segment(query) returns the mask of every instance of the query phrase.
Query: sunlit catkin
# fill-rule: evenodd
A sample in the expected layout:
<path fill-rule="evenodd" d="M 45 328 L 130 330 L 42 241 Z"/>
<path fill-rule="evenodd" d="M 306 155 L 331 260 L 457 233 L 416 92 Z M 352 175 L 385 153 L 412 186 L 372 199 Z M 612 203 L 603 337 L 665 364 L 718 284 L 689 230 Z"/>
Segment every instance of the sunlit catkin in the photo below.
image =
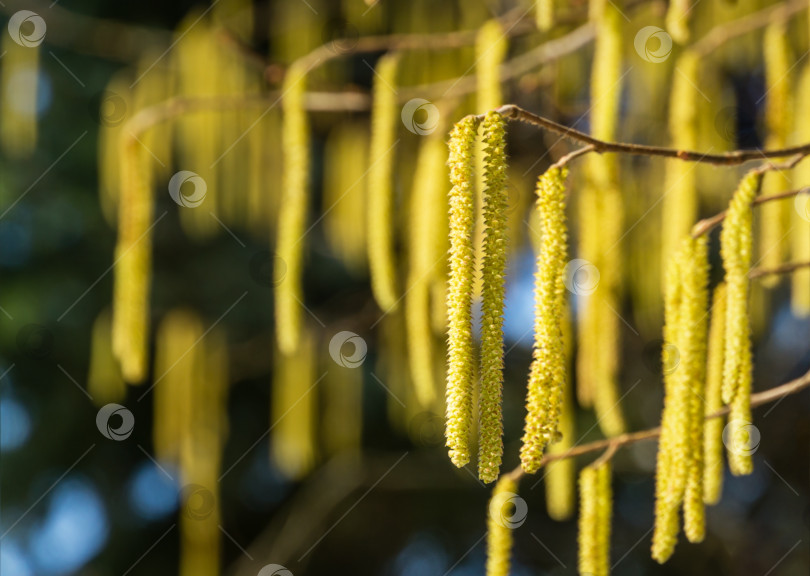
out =
<path fill-rule="evenodd" d="M 576 489 L 576 463 L 574 458 L 564 458 L 548 462 L 545 466 L 546 471 L 544 477 L 547 513 L 553 519 L 559 521 L 567 520 L 574 514 L 576 501 L 575 495 Z M 572 387 L 570 362 L 573 345 L 573 338 L 569 307 L 565 305 L 562 322 L 562 332 L 563 348 L 566 361 L 566 377 L 563 388 L 561 412 L 559 424 L 560 440 L 549 447 L 548 451 L 549 455 L 560 454 L 571 448 L 574 444 L 575 424 L 575 414 Z"/>
<path fill-rule="evenodd" d="M 506 188 L 505 121 L 501 115 L 495 112 L 488 112 L 482 124 L 483 140 L 485 144 L 484 181 L 484 253 L 482 267 L 482 282 L 481 375 L 479 434 L 479 478 L 485 482 L 491 482 L 497 478 L 501 462 L 503 448 L 502 439 L 503 427 L 501 407 L 503 375 L 503 321 L 507 248 L 506 227 L 506 215 L 507 193 Z"/>
<path fill-rule="evenodd" d="M 274 283 L 277 287 L 275 297 L 275 317 L 278 346 L 282 354 L 291 354 L 297 349 L 301 330 L 301 311 L 303 303 L 302 284 L 303 255 L 306 217 L 309 203 L 310 141 L 308 116 L 305 109 L 306 71 L 301 63 L 290 66 L 285 79 L 283 89 L 283 113 L 282 136 L 284 157 L 282 199 L 279 216 L 276 252 L 283 265 L 274 267 Z"/>
<path fill-rule="evenodd" d="M 23 158 L 28 156 L 34 151 L 37 141 L 37 115 L 39 76 L 40 46 L 34 34 L 45 34 L 45 24 L 37 25 L 35 20 L 18 22 L 16 31 L 12 23 L 24 10 L 16 13 L 8 23 L 8 31 L 4 26 L 0 48 L 0 54 L 4 55 L 3 64 L 0 68 L 0 86 L 2 90 L 0 101 L 0 146 L 5 154 L 12 158 Z M 25 29 L 33 23 L 34 25 L 28 37 Z M 33 16 L 42 21 L 38 15 Z"/>
<path fill-rule="evenodd" d="M 448 349 L 446 442 L 452 462 L 459 467 L 466 464 L 470 457 L 470 434 L 473 417 L 472 407 L 474 360 L 471 311 L 473 282 L 475 270 L 473 231 L 475 219 L 474 206 L 474 169 L 472 160 L 478 122 L 474 117 L 465 117 L 457 123 L 451 131 L 448 162 L 452 187 L 450 194 L 450 270 L 448 296 Z"/>
<path fill-rule="evenodd" d="M 381 57 L 375 70 L 371 127 L 370 162 L 368 178 L 368 209 L 367 213 L 368 241 L 368 254 L 372 291 L 376 301 L 383 310 L 392 311 L 398 306 L 398 294 L 396 278 L 396 263 L 394 241 L 394 220 L 393 216 L 394 202 L 393 171 L 396 141 L 396 128 L 399 122 L 400 110 L 396 92 L 399 57 L 396 53 Z"/>
<path fill-rule="evenodd" d="M 683 237 L 689 231 L 697 216 L 698 200 L 696 181 L 697 172 L 695 164 L 676 159 L 669 159 L 665 166 L 666 174 L 664 186 L 666 191 L 662 200 L 662 213 L 666 215 L 662 221 L 662 262 L 667 263 Z M 694 86 L 702 85 L 698 77 L 700 57 L 696 52 L 687 50 L 678 58 L 669 105 L 669 130 L 672 147 L 681 150 L 694 150 L 698 148 L 698 100 L 701 96 Z"/>
<path fill-rule="evenodd" d="M 404 297 L 410 371 L 417 399 L 421 407 L 428 408 L 437 396 L 434 374 L 434 341 L 431 324 L 431 288 L 438 279 L 445 280 L 441 266 L 445 261 L 447 231 L 446 226 L 439 226 L 439 221 L 446 218 L 447 165 L 447 151 L 442 133 L 438 131 L 421 139 L 410 199 L 408 235 L 408 251 L 409 257 L 407 289 Z"/>
<path fill-rule="evenodd" d="M 706 414 L 712 413 L 722 408 L 721 390 L 723 374 L 723 364 L 726 312 L 726 284 L 720 283 L 714 292 L 708 340 L 706 379 Z M 704 458 L 703 499 L 706 504 L 715 504 L 720 500 L 723 482 L 723 451 L 722 434 L 725 422 L 723 417 L 706 420 L 704 430 Z"/>
<path fill-rule="evenodd" d="M 356 274 L 364 273 L 367 263 L 366 222 L 366 172 L 368 168 L 368 126 L 364 123 L 340 123 L 331 131 L 326 142 L 324 154 L 323 202 L 324 208 L 324 230 L 331 249 L 350 271 Z"/>
<path fill-rule="evenodd" d="M 566 371 L 561 329 L 564 307 L 564 271 L 567 259 L 567 227 L 565 215 L 565 180 L 568 169 L 552 166 L 537 181 L 537 208 L 540 213 L 541 231 L 541 247 L 537 260 L 535 278 L 535 306 L 533 359 L 530 370 L 527 395 L 527 413 L 521 450 L 521 465 L 526 472 L 532 473 L 539 469 L 544 450 L 548 444 L 558 440 L 558 423 Z"/>
<path fill-rule="evenodd" d="M 688 42 L 690 36 L 689 25 L 689 19 L 693 6 L 690 0 L 670 0 L 669 7 L 666 16 L 666 25 L 667 31 L 676 42 L 680 44 L 684 44 Z"/>
<path fill-rule="evenodd" d="M 595 576 L 607 576 L 610 571 L 610 540 L 612 509 L 611 464 L 609 460 L 599 463 L 595 463 L 582 469 L 579 479 L 580 509 L 578 537 L 578 568 L 580 574 L 589 574 Z"/>
<path fill-rule="evenodd" d="M 87 383 L 87 390 L 91 397 L 94 404 L 98 406 L 102 406 L 111 402 L 119 402 L 124 396 L 126 392 L 125 384 L 121 375 L 120 367 L 113 355 L 111 345 L 111 313 L 109 309 L 104 309 L 94 321 L 92 331 L 89 367 Z"/>
<path fill-rule="evenodd" d="M 273 428 L 271 435 L 271 453 L 272 461 L 285 476 L 292 480 L 300 479 L 308 473 L 315 464 L 316 452 L 316 410 L 318 393 L 316 389 L 319 379 L 316 374 L 315 340 L 310 334 L 302 334 L 301 344 L 292 355 L 279 354 L 275 356 L 272 390 L 270 421 Z"/>
<path fill-rule="evenodd" d="M 750 332 L 748 316 L 748 272 L 750 268 L 752 255 L 752 216 L 751 203 L 758 192 L 762 178 L 761 172 L 750 171 L 742 179 L 729 205 L 720 236 L 721 250 L 727 288 L 726 319 L 726 328 L 722 396 L 723 403 L 730 404 L 742 388 L 750 387 L 750 354 Z"/>
<path fill-rule="evenodd" d="M 702 541 L 704 528 L 703 499 L 703 472 L 704 388 L 706 357 L 706 322 L 708 271 L 708 250 L 705 236 L 695 239 L 687 237 L 670 260 L 665 282 L 665 319 L 664 338 L 665 354 L 677 353 L 678 362 L 665 372 L 665 397 L 657 465 L 655 519 L 652 554 L 658 562 L 665 562 L 673 552 L 677 540 L 679 507 L 683 502 L 685 531 L 691 541 Z"/>
<path fill-rule="evenodd" d="M 145 377 L 148 364 L 149 306 L 152 271 L 152 221 L 154 200 L 152 186 L 152 170 L 149 154 L 136 139 L 124 134 L 120 142 L 120 197 L 118 223 L 118 235 L 115 252 L 112 335 L 113 352 L 121 364 L 122 375 L 127 382 L 140 383 Z"/>
<path fill-rule="evenodd" d="M 537 29 L 542 32 L 546 32 L 554 26 L 555 10 L 555 0 L 538 0 L 535 4 L 536 13 L 535 14 Z"/>
<path fill-rule="evenodd" d="M 806 190 L 794 200 L 791 212 L 790 253 L 791 261 L 798 262 L 805 262 L 810 261 L 810 190 Z M 794 315 L 804 318 L 810 316 L 810 268 L 806 267 L 795 270 L 791 276 L 791 308 Z M 794 138 L 796 142 L 805 142 L 810 141 L 810 106 L 797 106 Z M 810 97 L 810 64 L 805 64 L 801 74 L 796 95 L 796 102 L 807 102 Z M 794 171 L 796 182 L 804 184 L 810 182 L 810 163 L 805 161 L 799 164 Z"/>
<path fill-rule="evenodd" d="M 502 99 L 500 75 L 500 67 L 508 49 L 507 37 L 498 20 L 489 20 L 480 28 L 476 40 L 476 74 L 477 86 L 476 109 L 481 113 L 497 108 L 502 104 Z"/>
<path fill-rule="evenodd" d="M 765 118 L 767 129 L 766 148 L 782 148 L 786 146 L 793 130 L 793 98 L 792 71 L 795 64 L 790 52 L 790 38 L 785 21 L 778 21 L 769 25 L 765 30 L 763 52 L 765 63 L 765 84 L 767 88 L 765 108 Z M 789 228 L 788 203 L 776 201 L 766 203 L 759 207 L 760 227 L 758 238 L 758 265 L 768 269 L 784 263 L 784 257 L 787 253 Z M 770 172 L 763 179 L 763 194 L 776 194 L 789 189 L 791 185 L 789 179 L 779 172 Z M 763 286 L 770 287 L 775 286 L 782 276 L 776 274 L 762 277 L 759 281 Z"/>
<path fill-rule="evenodd" d="M 513 523 L 518 519 L 514 517 L 521 514 L 525 518 L 525 510 L 520 508 L 526 504 L 517 496 L 517 483 L 511 476 L 505 475 L 498 480 L 494 488 L 488 509 L 487 532 L 487 551 L 486 576 L 508 576 L 511 562 L 512 537 Z M 514 506 L 514 513 L 509 509 Z"/>
<path fill-rule="evenodd" d="M 586 162 L 586 181 L 582 195 L 578 195 L 580 255 L 592 266 L 584 267 L 586 277 L 593 283 L 598 270 L 597 284 L 580 286 L 575 277 L 574 291 L 579 297 L 578 323 L 577 396 L 587 405 L 593 403 L 602 432 L 610 437 L 625 430 L 623 411 L 619 401 L 618 362 L 620 355 L 620 321 L 617 312 L 621 307 L 622 248 L 624 203 L 619 185 L 617 158 L 609 155 L 591 155 Z M 605 5 L 598 20 L 598 30 L 591 76 L 591 132 L 594 137 L 609 141 L 616 140 L 622 89 L 623 17 L 614 5 Z"/>

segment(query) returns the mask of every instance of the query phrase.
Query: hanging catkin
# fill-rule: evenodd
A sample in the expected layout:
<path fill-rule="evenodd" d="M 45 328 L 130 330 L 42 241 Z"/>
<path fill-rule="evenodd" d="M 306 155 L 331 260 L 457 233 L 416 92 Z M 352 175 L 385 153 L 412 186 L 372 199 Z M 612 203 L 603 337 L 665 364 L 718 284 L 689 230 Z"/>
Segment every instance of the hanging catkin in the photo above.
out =
<path fill-rule="evenodd" d="M 91 340 L 90 363 L 88 374 L 87 389 L 95 405 L 100 406 L 113 402 L 119 402 L 124 398 L 126 391 L 125 384 L 121 375 L 120 367 L 113 355 L 111 345 L 111 313 L 109 309 L 104 309 L 98 316 L 93 324 Z"/>
<path fill-rule="evenodd" d="M 436 398 L 436 383 L 433 372 L 434 340 L 431 327 L 431 288 L 437 278 L 442 278 L 441 265 L 444 261 L 444 244 L 439 236 L 447 237 L 446 226 L 439 226 L 438 222 L 446 213 L 447 152 L 442 133 L 438 130 L 422 139 L 418 154 L 410 201 L 408 235 L 409 259 L 407 289 L 404 297 L 410 371 L 417 399 L 421 407 L 428 408 Z"/>
<path fill-rule="evenodd" d="M 506 189 L 505 120 L 496 112 L 488 112 L 482 124 L 485 157 L 484 168 L 484 238 L 482 272 L 481 378 L 479 432 L 479 478 L 485 482 L 494 481 L 498 476 L 503 450 L 502 438 L 503 428 L 501 407 L 503 376 L 503 321 L 507 248 L 506 227 L 506 215 L 507 193 Z"/>
<path fill-rule="evenodd" d="M 396 140 L 396 130 L 399 120 L 399 109 L 396 90 L 400 57 L 396 53 L 381 57 L 376 68 L 374 78 L 370 153 L 370 164 L 368 176 L 368 254 L 372 291 L 379 306 L 386 311 L 394 311 L 398 305 L 398 292 L 396 284 L 396 264 L 394 244 L 394 226 L 393 209 L 394 201 L 393 174 Z"/>
<path fill-rule="evenodd" d="M 676 42 L 680 44 L 686 44 L 690 38 L 689 21 L 691 12 L 694 7 L 690 0 L 670 0 L 669 7 L 666 16 L 666 25 L 667 31 Z"/>
<path fill-rule="evenodd" d="M 120 142 L 120 195 L 117 245 L 115 250 L 112 337 L 113 352 L 121 364 L 122 375 L 127 382 L 138 383 L 145 379 L 148 362 L 149 307 L 152 266 L 152 237 L 151 232 L 154 200 L 152 186 L 152 168 L 148 153 L 136 139 L 123 135 Z"/>
<path fill-rule="evenodd" d="M 474 362 L 471 310 L 473 281 L 475 272 L 473 233 L 475 219 L 474 204 L 474 172 L 472 158 L 478 122 L 474 117 L 466 117 L 455 125 L 451 132 L 449 144 L 449 159 L 451 188 L 450 195 L 450 270 L 448 296 L 448 363 L 446 399 L 447 405 L 446 439 L 450 457 L 455 465 L 461 467 L 470 460 L 470 431 L 473 419 L 472 407 Z"/>
<path fill-rule="evenodd" d="M 564 458 L 548 462 L 545 466 L 546 471 L 544 476 L 547 511 L 551 518 L 558 521 L 568 520 L 573 514 L 575 510 L 576 467 L 574 458 Z M 575 418 L 571 377 L 570 362 L 573 344 L 573 338 L 569 306 L 565 303 L 562 324 L 562 336 L 564 353 L 566 361 L 566 378 L 563 385 L 562 402 L 559 426 L 561 440 L 549 446 L 548 455 L 564 453 L 573 446 L 575 430 Z"/>
<path fill-rule="evenodd" d="M 750 397 L 752 369 L 750 333 L 748 305 L 749 279 L 747 275 L 750 269 L 753 249 L 751 204 L 758 192 L 762 182 L 762 173 L 752 170 L 744 176 L 733 196 L 725 217 L 720 237 L 721 249 L 727 289 L 726 301 L 725 346 L 722 391 L 722 401 L 731 406 L 728 419 L 731 432 L 727 442 L 729 467 L 734 475 L 750 474 L 753 469 L 748 433 L 751 424 Z"/>
<path fill-rule="evenodd" d="M 511 476 L 505 475 L 499 479 L 494 488 L 488 509 L 487 532 L 487 551 L 486 576 L 508 576 L 511 562 L 511 551 L 513 542 L 511 525 L 508 510 L 511 505 L 515 504 L 517 513 L 517 503 L 512 501 L 517 498 L 517 483 Z"/>
<path fill-rule="evenodd" d="M 618 359 L 620 355 L 620 320 L 617 312 L 620 308 L 622 252 L 620 244 L 623 233 L 623 199 L 618 184 L 618 165 L 616 156 L 591 155 L 586 162 L 586 182 L 578 201 L 578 211 L 580 215 L 580 255 L 594 266 L 600 278 L 593 290 L 575 291 L 582 299 L 581 310 L 578 314 L 579 342 L 577 360 L 578 398 L 594 405 L 600 427 L 605 435 L 611 436 L 624 432 L 625 425 L 618 392 Z M 593 137 L 609 141 L 616 140 L 617 121 L 620 115 L 619 107 L 622 89 L 622 16 L 613 4 L 603 8 L 598 23 L 598 31 L 591 77 L 591 124 Z"/>
<path fill-rule="evenodd" d="M 331 131 L 325 145 L 323 186 L 324 230 L 331 249 L 353 274 L 363 274 L 367 265 L 366 212 L 366 176 L 368 153 L 368 126 L 364 123 L 341 123 Z"/>
<path fill-rule="evenodd" d="M 273 429 L 271 436 L 271 453 L 272 461 L 285 476 L 292 480 L 300 479 L 308 473 L 315 464 L 316 452 L 317 391 L 315 341 L 311 335 L 304 333 L 299 346 L 292 355 L 280 354 L 276 355 L 273 377 L 270 422 Z"/>
<path fill-rule="evenodd" d="M 541 246 L 536 266 L 535 285 L 535 307 L 533 359 L 530 370 L 527 395 L 527 413 L 521 450 L 521 465 L 526 472 L 532 473 L 539 469 L 543 453 L 547 445 L 559 440 L 558 423 L 566 372 L 561 326 L 563 317 L 565 288 L 563 278 L 567 257 L 567 226 L 565 216 L 565 180 L 568 169 L 552 166 L 537 181 L 537 208 L 540 213 L 541 231 Z"/>
<path fill-rule="evenodd" d="M 610 571 L 610 541 L 612 510 L 611 464 L 609 460 L 599 463 L 595 463 L 582 469 L 579 479 L 580 505 L 578 540 L 578 565 L 579 573 L 595 576 L 607 576 Z"/>
<path fill-rule="evenodd" d="M 547 32 L 554 26 L 555 14 L 555 0 L 538 0 L 535 4 L 536 16 L 536 25 L 539 31 L 543 32 Z"/>
<path fill-rule="evenodd" d="M 798 262 L 810 261 L 810 191 L 806 191 L 795 199 L 791 216 L 791 261 Z M 810 315 L 810 268 L 805 267 L 795 270 L 791 276 L 791 308 L 795 316 L 806 318 Z M 796 112 L 795 135 L 795 142 L 806 142 L 810 140 L 810 108 L 806 106 L 797 106 Z M 807 102 L 810 97 L 810 64 L 806 64 L 801 74 L 796 97 L 796 102 Z M 802 162 L 794 169 L 795 181 L 803 186 L 810 182 L 810 163 Z"/>
<path fill-rule="evenodd" d="M 755 171 L 749 171 L 741 181 L 729 205 L 720 236 L 722 256 L 727 287 L 726 332 L 722 394 L 723 403 L 730 404 L 746 381 L 750 382 L 750 374 L 745 367 L 750 365 L 750 330 L 748 322 L 748 273 L 750 268 L 752 255 L 752 217 L 751 204 L 758 192 L 763 176 Z"/>
<path fill-rule="evenodd" d="M 276 333 L 279 350 L 284 354 L 292 354 L 297 349 L 301 330 L 301 309 L 303 305 L 302 282 L 303 254 L 306 217 L 309 203 L 310 141 L 308 116 L 305 109 L 306 71 L 301 63 L 290 66 L 285 79 L 283 89 L 283 113 L 282 136 L 284 156 L 282 200 L 278 224 L 277 253 L 284 265 L 274 267 L 274 283 L 277 287 L 275 299 Z"/>
<path fill-rule="evenodd" d="M 104 218 L 110 225 L 114 225 L 117 220 L 120 182 L 120 145 L 121 135 L 125 120 L 132 115 L 132 96 L 129 89 L 132 79 L 127 71 L 119 71 L 111 77 L 104 93 L 99 112 L 100 124 L 98 134 L 98 146 L 97 155 L 99 190 L 99 201 Z"/>
<path fill-rule="evenodd" d="M 792 97 L 792 70 L 795 65 L 790 53 L 789 38 L 786 21 L 771 23 L 765 30 L 763 51 L 765 64 L 765 82 L 768 89 L 766 94 L 765 119 L 767 128 L 766 149 L 776 149 L 785 147 L 793 130 Z M 758 237 L 758 265 L 768 269 L 782 264 L 789 244 L 786 240 L 789 230 L 789 203 L 776 201 L 763 204 L 760 208 L 760 233 Z M 762 193 L 768 195 L 775 194 L 788 190 L 791 186 L 790 181 L 782 172 L 774 171 L 764 177 Z M 776 286 L 782 275 L 775 274 L 762 277 L 759 284 L 768 287 Z"/>
<path fill-rule="evenodd" d="M 497 20 L 489 20 L 480 28 L 476 40 L 476 77 L 477 85 L 476 108 L 481 114 L 501 106 L 502 100 L 500 73 L 500 67 L 507 52 L 508 46 L 506 34 Z"/>
<path fill-rule="evenodd" d="M 19 28 L 15 31 L 10 20 L 8 30 L 4 26 L 0 48 L 0 54 L 4 54 L 3 63 L 0 67 L 0 85 L 3 91 L 0 101 L 0 146 L 5 154 L 12 158 L 24 158 L 33 154 L 37 141 L 37 115 L 40 50 L 40 44 L 28 44 L 37 39 L 25 35 L 24 28 Z M 44 23 L 41 31 L 33 18 L 18 25 L 35 23 L 33 32 L 45 34 Z M 20 38 L 12 38 L 12 34 L 16 35 Z"/>
<path fill-rule="evenodd" d="M 722 407 L 721 389 L 723 376 L 723 364 L 726 312 L 726 284 L 720 283 L 714 292 L 708 341 L 706 380 L 706 414 L 713 413 Z M 719 501 L 722 493 L 723 477 L 723 453 L 722 434 L 724 426 L 724 417 L 706 420 L 704 431 L 704 503 L 712 505 Z"/>
<path fill-rule="evenodd" d="M 687 234 L 697 217 L 698 201 L 696 182 L 697 173 L 695 164 L 677 159 L 669 159 L 666 163 L 665 191 L 662 201 L 662 212 L 665 216 L 662 221 L 662 262 L 668 262 L 683 237 Z M 687 49 L 678 59 L 670 98 L 669 125 L 670 140 L 673 148 L 680 150 L 694 150 L 698 148 L 698 99 L 701 93 L 694 87 L 702 85 L 698 77 L 700 55 Z"/>
<path fill-rule="evenodd" d="M 656 472 L 656 491 L 655 522 L 652 551 L 653 558 L 662 564 L 674 551 L 679 527 L 678 510 L 683 502 L 684 508 L 685 531 L 691 542 L 703 539 L 703 473 L 704 387 L 706 360 L 706 323 L 708 271 L 708 254 L 706 238 L 693 239 L 688 236 L 670 260 L 666 275 L 664 343 L 668 354 L 673 349 L 677 351 L 679 360 L 675 369 L 664 374 L 665 396 Z"/>

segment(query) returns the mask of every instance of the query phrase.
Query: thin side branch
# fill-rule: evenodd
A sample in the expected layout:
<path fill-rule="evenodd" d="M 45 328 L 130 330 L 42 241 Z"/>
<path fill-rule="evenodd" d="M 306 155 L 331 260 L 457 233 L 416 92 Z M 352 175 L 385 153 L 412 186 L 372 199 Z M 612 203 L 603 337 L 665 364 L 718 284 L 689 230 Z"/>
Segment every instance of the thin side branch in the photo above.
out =
<path fill-rule="evenodd" d="M 661 435 L 661 427 L 625 434 L 589 443 L 574 447 L 565 452 L 554 454 L 548 454 L 543 458 L 541 466 L 553 461 L 566 459 L 602 450 L 610 449 L 617 450 L 622 447 L 644 440 L 656 438 Z M 810 370 L 802 376 L 772 389 L 751 395 L 751 408 L 772 402 L 797 393 L 810 386 Z M 727 415 L 730 411 L 730 407 L 726 406 L 705 416 L 706 420 L 717 418 Z M 507 475 L 516 480 L 525 475 L 521 467 L 517 467 Z"/>
<path fill-rule="evenodd" d="M 567 139 L 591 146 L 596 153 L 621 153 L 646 156 L 673 158 L 685 161 L 706 163 L 727 166 L 737 165 L 756 160 L 797 156 L 785 164 L 768 164 L 761 169 L 766 170 L 791 168 L 801 159 L 810 153 L 810 143 L 781 149 L 769 150 L 739 150 L 718 154 L 712 154 L 657 146 L 603 141 L 578 130 L 565 126 L 547 118 L 535 114 L 513 104 L 507 104 L 495 110 L 507 118 L 520 121 L 539 128 L 552 131 Z M 480 114 L 477 118 L 484 118 Z"/>
<path fill-rule="evenodd" d="M 725 219 L 727 211 L 723 211 L 715 215 L 698 221 L 693 227 L 691 233 L 692 237 L 695 238 L 708 233 L 716 227 Z M 796 196 L 802 193 L 810 193 L 810 188 L 806 187 L 800 189 L 788 191 L 777 194 L 758 197 L 752 202 L 752 206 L 756 206 L 768 202 Z"/>
<path fill-rule="evenodd" d="M 770 275 L 774 275 L 789 274 L 796 270 L 806 267 L 810 267 L 810 261 L 804 261 L 802 262 L 791 262 L 772 268 L 756 268 L 750 271 L 748 274 L 749 279 L 753 279 Z"/>

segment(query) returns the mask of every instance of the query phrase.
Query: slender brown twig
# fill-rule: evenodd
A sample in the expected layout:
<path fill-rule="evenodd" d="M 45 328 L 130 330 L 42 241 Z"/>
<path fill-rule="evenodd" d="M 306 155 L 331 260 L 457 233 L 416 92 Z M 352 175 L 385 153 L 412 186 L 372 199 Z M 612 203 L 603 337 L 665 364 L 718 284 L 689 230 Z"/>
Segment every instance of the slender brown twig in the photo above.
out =
<path fill-rule="evenodd" d="M 755 279 L 763 276 L 774 275 L 788 274 L 798 269 L 806 267 L 810 267 L 810 261 L 803 261 L 801 262 L 789 262 L 773 268 L 756 268 L 750 271 L 748 274 L 749 279 Z"/>
<path fill-rule="evenodd" d="M 609 438 L 576 446 L 564 452 L 545 455 L 542 460 L 541 467 L 553 461 L 566 459 L 610 448 L 617 450 L 622 447 L 644 440 L 656 438 L 661 435 L 661 428 L 657 427 L 646 430 L 623 434 Z M 797 393 L 810 386 L 810 370 L 802 376 L 771 389 L 751 395 L 751 408 L 772 402 Z M 705 416 L 706 420 L 717 418 L 727 415 L 730 411 L 730 407 L 726 406 Z M 520 466 L 507 473 L 511 478 L 517 480 L 526 474 L 525 473 Z"/>
<path fill-rule="evenodd" d="M 711 231 L 716 227 L 725 219 L 727 211 L 722 211 L 715 215 L 698 221 L 693 227 L 691 231 L 692 238 L 696 238 Z M 758 197 L 752 202 L 752 206 L 756 206 L 768 202 L 796 196 L 802 193 L 810 193 L 810 188 L 806 187 L 800 189 L 788 191 L 777 194 Z"/>

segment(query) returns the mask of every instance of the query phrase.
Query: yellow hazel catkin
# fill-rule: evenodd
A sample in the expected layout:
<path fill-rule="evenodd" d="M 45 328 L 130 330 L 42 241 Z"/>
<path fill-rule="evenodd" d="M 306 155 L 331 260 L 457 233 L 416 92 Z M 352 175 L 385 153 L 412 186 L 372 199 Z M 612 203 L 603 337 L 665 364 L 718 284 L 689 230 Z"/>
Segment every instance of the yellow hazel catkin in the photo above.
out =
<path fill-rule="evenodd" d="M 562 323 L 565 288 L 563 279 L 567 256 L 567 226 L 565 216 L 565 180 L 568 169 L 552 166 L 537 181 L 537 208 L 540 213 L 541 229 L 541 248 L 537 259 L 535 281 L 535 318 L 534 325 L 535 339 L 527 393 L 527 413 L 521 450 L 521 465 L 526 472 L 532 473 L 539 469 L 545 447 L 558 439 L 558 425 L 563 388 L 566 376 L 565 358 L 562 343 Z"/>
<path fill-rule="evenodd" d="M 505 475 L 499 479 L 494 488 L 488 508 L 487 533 L 487 551 L 486 576 L 508 576 L 510 569 L 510 560 L 512 544 L 512 521 L 517 522 L 521 519 L 509 515 L 509 508 L 513 503 L 515 507 L 515 514 L 526 513 L 520 508 L 525 505 L 517 495 L 517 483 L 511 476 Z"/>
<path fill-rule="evenodd" d="M 304 101 L 306 92 L 306 71 L 301 63 L 291 65 L 284 80 L 282 107 L 283 111 L 282 136 L 284 155 L 282 198 L 279 216 L 277 239 L 277 262 L 284 263 L 274 267 L 274 283 L 277 287 L 275 297 L 276 333 L 279 350 L 286 355 L 294 353 L 299 345 L 301 326 L 301 311 L 303 300 L 302 283 L 303 254 L 306 219 L 309 201 L 310 144 L 309 123 Z"/>
<path fill-rule="evenodd" d="M 470 459 L 470 435 L 473 417 L 474 356 L 471 313 L 473 284 L 475 269 L 473 241 L 473 231 L 475 219 L 474 206 L 474 172 L 472 159 L 478 122 L 474 117 L 465 117 L 454 126 L 450 135 L 448 160 L 452 188 L 450 192 L 450 249 L 449 258 L 450 272 L 447 297 L 448 319 L 448 350 L 446 408 L 446 442 L 451 460 L 458 467 L 464 466 Z"/>
<path fill-rule="evenodd" d="M 373 94 L 370 159 L 368 178 L 368 208 L 367 212 L 368 242 L 368 254 L 372 291 L 375 299 L 383 310 L 394 311 L 398 305 L 396 282 L 396 265 L 394 253 L 394 222 L 393 215 L 394 191 L 392 177 L 395 155 L 393 149 L 396 145 L 396 128 L 399 121 L 399 108 L 396 91 L 399 57 L 396 53 L 381 57 L 375 70 Z"/>
<path fill-rule="evenodd" d="M 578 526 L 578 568 L 580 574 L 589 574 L 593 576 L 608 576 L 610 569 L 610 557 L 609 553 L 612 510 L 611 465 L 610 460 L 590 465 L 582 469 L 579 479 L 580 511 Z"/>
<path fill-rule="evenodd" d="M 503 321 L 507 248 L 506 227 L 506 215 L 507 193 L 505 185 L 506 171 L 505 140 L 505 119 L 497 112 L 488 112 L 482 124 L 485 147 L 484 182 L 484 252 L 482 268 L 481 386 L 479 404 L 480 409 L 479 428 L 479 457 L 478 462 L 479 478 L 485 482 L 491 482 L 498 476 L 503 450 L 502 436 L 503 430 L 501 407 L 503 376 Z"/>
<path fill-rule="evenodd" d="M 711 414 L 722 407 L 721 388 L 722 384 L 726 310 L 726 284 L 720 283 L 714 292 L 708 340 L 706 380 L 706 412 Z M 722 435 L 725 418 L 707 419 L 704 430 L 704 458 L 703 499 L 706 504 L 715 504 L 721 499 L 723 480 L 723 450 Z"/>

